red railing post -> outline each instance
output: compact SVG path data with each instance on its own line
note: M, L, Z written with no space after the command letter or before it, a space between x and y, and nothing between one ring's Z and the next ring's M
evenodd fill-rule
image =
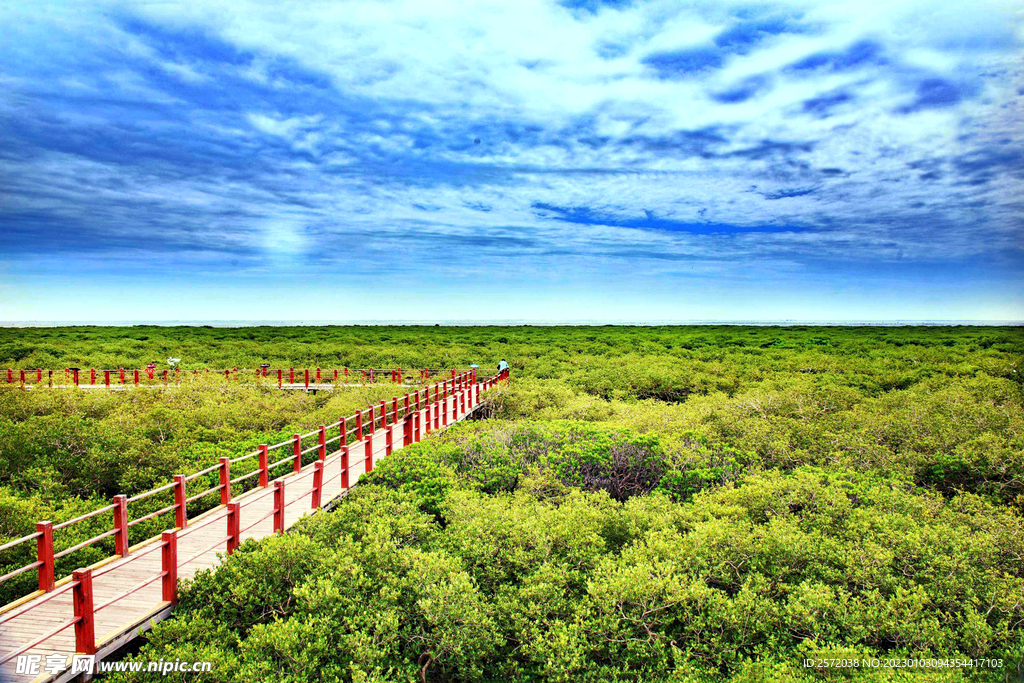
M375 408L373 404L370 404L368 408L369 412L369 433L371 434L376 431L376 421Z
M346 379L346 382L349 375L349 371L348 367L345 367L344 370L344 375Z
M414 414L414 442L419 443L422 439L422 414L418 409Z
M373 446L372 448L373 437L369 436L365 441L365 450L364 454L365 458L364 463L364 472L371 472L373 469Z
M385 449L385 456L391 455L393 448L393 425L389 425L386 432Z
M108 370L104 370L104 382L105 386L109 388L110 384L110 371Z
M285 495L284 481L280 480L275 480L274 487L274 503L273 530L275 533L284 531Z
M162 600L173 604L177 604L177 530L168 530L161 533L162 549Z
M440 388L438 384L435 384L435 394L434 417L434 429L436 430L440 429L440 419L441 401Z
M52 377L53 373L52 369L47 371L48 379L48 386L52 388L53 384L52 383Z
M79 371L76 367L73 371L73 382L76 387L80 386L79 385Z
M294 459L293 464L293 471L297 472L301 470L302 466L302 457L301 434L293 434L293 455Z
M333 369L333 382L336 384L338 382L339 374L337 369Z
M447 426L449 422L448 413L449 415L449 405L450 401L448 396L446 394L443 400L442 415L442 426Z
M259 453L258 458L260 472L259 479L259 486L266 488L269 484L269 459L268 455L269 451L269 447L265 443L258 446Z
M294 368L290 368L289 371L289 382L290 384L294 384Z
M311 509L320 509L321 502L323 482L324 460L319 460L314 463L313 486L311 501Z
M339 445L343 445L347 444L347 421L345 417L341 417L339 420Z
M140 381L140 377L139 370L136 368L133 372L134 385L138 385Z
M90 368L90 385L95 385L96 375L96 373L95 368Z
M13 369L9 368L8 367L7 374L8 382L9 384L13 384L14 380Z
M349 487L349 449L348 445L343 445L341 448L341 456L340 460L341 472L341 486L342 490L347 490Z
M127 509L127 495L120 494L113 497L114 510L113 508L115 536L115 554L119 555L123 557L129 554L129 549Z
M41 383L42 377L42 370L41 368L37 368L37 375L36 382L37 384Z
M410 394L407 392L404 396L404 411L406 416L410 413Z
M178 474L173 476L174 486L175 512L175 526L183 530L187 525L186 492L186 479L185 475Z
M304 381L305 389L308 390L310 382L310 374L308 369L304 369Z
M220 466L221 500L221 504L225 505L230 502L231 498L230 465L230 460L226 455L219 458Z
M363 437L363 411L361 410L356 412L356 440L361 441Z
M40 591L51 592L54 588L54 555L52 521L41 521L36 524L36 532L40 534L37 538L37 561L41 563L38 569L38 587Z
M318 443L319 449L318 453L320 462L326 459L326 425L319 425Z
M398 402L398 396L392 398L392 422L397 424L399 417L398 409L399 411Z
M227 540L226 551L230 556L238 546L240 541L240 504L236 502L227 503Z
M226 369L225 369L224 373L226 381L230 381L230 370Z
M118 369L119 375L119 380L122 385L126 384L125 383L125 372L124 368L120 368Z
M74 627L76 653L90 655L96 654L93 600L93 590L91 569L75 570L72 575L73 585L73 608L76 621Z
M316 383L320 383L321 379L321 370L318 366L315 370L316 374L315 375L316 379Z
M283 383L283 377L282 379L283 371L280 369L278 369L277 373L278 387L281 388Z
M410 445L412 443L413 431L413 420L412 413L407 413L403 425L403 447Z
M381 427L386 428L388 424L387 417L387 406L385 400L380 400L381 414Z

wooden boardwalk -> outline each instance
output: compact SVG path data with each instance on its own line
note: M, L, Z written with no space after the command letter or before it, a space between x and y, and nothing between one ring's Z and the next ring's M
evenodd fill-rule
M162 599L162 543L160 538L154 538L122 557L92 568L93 603L97 662L169 615L173 604ZM231 503L239 503L239 539L261 538L274 533L275 481L284 482L284 528L291 528L302 516L313 513L314 462L302 469L271 481L266 488L258 487L232 499ZM66 587L72 582L70 577L57 583L55 591L41 595L0 615L0 656L17 650L74 618L73 592ZM229 532L227 506L221 505L188 521L186 528L177 530L177 578L191 579L197 571L215 566L226 549ZM69 670L76 645L74 626L68 625L24 654L41 656L39 676L16 673L16 658L0 666L0 681L32 682L72 680L76 675ZM374 462L386 457L388 429L378 429L363 440L349 445L349 485L353 486L366 470L366 439L370 440ZM429 419L432 432L436 414L447 406L450 424L463 419L480 406L474 399L480 394L469 390L461 411L458 393L441 399L436 410L433 405L417 412L422 425ZM342 450L328 453L324 461L321 505L346 493L342 483ZM406 446L407 435L400 424L392 428L392 451ZM64 662L59 673L47 673L47 657ZM125 595L149 579L149 584Z

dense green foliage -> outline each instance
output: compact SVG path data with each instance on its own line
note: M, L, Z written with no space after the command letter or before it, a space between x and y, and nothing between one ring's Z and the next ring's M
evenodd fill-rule
M971 493L946 499L904 480L845 470L802 467L792 473L763 472L689 496L657 491L616 502L599 483L590 492L572 485L577 473L555 465L588 460L565 436L577 423L521 427L501 423L481 428L457 428L441 439L412 447L387 460L331 513L316 515L290 535L245 545L218 570L201 574L185 591L179 617L156 628L140 658L209 659L222 664L210 681L434 680L439 681L701 681L822 680L801 664L805 657L1001 657L1011 666L1023 654L1021 593L1024 589L1024 519ZM615 443L639 443L633 437L590 427L580 432ZM490 434L513 447L482 455L476 447ZM509 474L500 483L478 476L484 459ZM899 680L903 672L878 670L868 680ZM946 670L931 680L961 680L964 671ZM639 448L657 459L657 444L642 439ZM842 681L859 672L835 672L829 677Z
M131 366L172 355L209 367L258 365L451 367L510 360L514 382L489 394L483 421L460 425L388 458L331 512L315 515L284 537L248 543L218 568L185 585L177 617L157 627L138 657L214 661L208 681L626 681L1013 680L1024 653L1024 340L1021 328L618 328L287 328L197 329L138 327L0 331L0 354L18 367ZM158 442L162 410L181 411L172 390L131 406L114 397L51 399L79 403L74 410L22 406L43 399L1 394L0 462L11 521L53 489L50 504L72 506L101 487L141 486L171 468L207 462L205 452L247 447L248 439L340 411L320 398L276 398L273 391L246 386L238 413L199 392L195 414L179 415L166 451ZM872 670L807 669L804 658L874 657L1003 658L1004 669ZM25 441L29 423L53 413L68 422L59 438L79 442L77 453L110 456L70 475L60 471L72 455L51 438L5 462L7 448ZM106 400L112 402L86 438L77 425ZM131 451L124 434L147 434L154 447Z
M68 366L106 368L141 367L150 362L161 364L170 356L181 358L187 367L254 368L264 361L276 367L464 367L473 362L492 368L504 354L518 375L568 380L574 387L606 396L622 395L678 401L693 393L729 392L770 379L772 374L834 374L845 378L843 382L871 394L906 387L932 375L968 375L980 372L1021 382L1019 361L1024 351L1022 328L994 327L895 327L891 328L691 326L683 327L454 327L380 326L358 327L255 327L231 328L135 326L129 327L0 328L0 367L58 369Z

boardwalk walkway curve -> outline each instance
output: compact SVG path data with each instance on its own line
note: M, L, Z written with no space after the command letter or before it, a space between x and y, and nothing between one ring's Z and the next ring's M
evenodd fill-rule
M303 516L342 495L381 458L471 414L481 404L481 393L507 378L507 372L479 382L473 370L364 410L308 433L235 458L222 457L218 464L188 476L177 475L171 483L131 497L115 496L114 503L58 525L40 521L36 532L0 546L0 551L36 541L37 560L0 577L0 583L26 572L37 571L40 589L0 609L0 681L67 681L79 675L71 670L72 653L95 655L98 662L168 615L176 602L177 578L192 578L197 571L216 565L219 552L231 553L244 540L263 537L289 529ZM117 554L56 581L53 573L56 558L113 535ZM111 511L114 517L114 528L58 553L53 552L53 531ZM128 548L128 528L147 519L174 514L174 528ZM128 521L128 504L166 491L173 492L174 504ZM198 499L219 493L220 505L190 519L187 506ZM217 470L220 484L189 496L187 483ZM16 669L22 655L38 658L38 675ZM257 468L233 479L231 465L256 458ZM258 486L234 498L231 487L258 476ZM271 480L271 471L291 463L290 472ZM316 459L303 467L302 457L316 452ZM272 462L281 449L288 453Z

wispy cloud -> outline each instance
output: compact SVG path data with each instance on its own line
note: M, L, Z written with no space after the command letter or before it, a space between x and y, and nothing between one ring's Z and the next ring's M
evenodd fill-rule
M906 0L862 4L810 3L541 2L428 5L416 2L279 5L212 0L202 3L49 4L47 12L25 5L0 8L11 38L0 44L0 213L9 278L32 278L30 264L58 258L84 272L101 263L147 264L149 274L293 278L299 273L334 272L354 286L397 270L423 280L461 276L459 252L503 263L525 289L542 290L561 269L612 279L622 265L667 279L694 276L677 265L691 260L702 277L791 281L794 274L860 273L869 281L881 263L920 264L947 271L955 263L990 262L993 296L1007 301L1019 288L1024 238L1024 136L1021 127L1024 27L1021 10L996 2L965 7Z

